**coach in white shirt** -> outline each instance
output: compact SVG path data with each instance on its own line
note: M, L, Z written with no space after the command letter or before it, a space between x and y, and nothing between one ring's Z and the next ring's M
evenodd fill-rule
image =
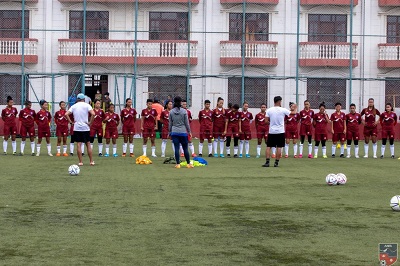
M90 157L90 166L95 164L93 160L92 154L92 150L90 144L90 125L92 124L95 114L92 108L89 104L85 103L85 95L80 92L77 96L77 100L76 104L72 105L65 115L70 124L74 126L74 137L77 144L77 153L79 160L79 166L83 165L82 158L82 153L81 144L85 143L87 148L89 159ZM69 116L69 115L73 113L74 121L73 123ZM88 119L90 113L90 123Z
M274 107L269 108L266 112L267 122L269 122L269 132L267 141L266 158L266 163L261 166L265 167L269 167L270 159L271 147L277 147L276 155L276 159L273 167L278 167L280 156L281 158L282 149L285 145L285 116L290 114L289 110L281 107L282 97L277 95L274 99Z

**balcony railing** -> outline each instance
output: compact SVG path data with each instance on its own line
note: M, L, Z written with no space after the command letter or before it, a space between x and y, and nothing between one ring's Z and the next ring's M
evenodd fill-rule
M349 6L351 5L351 1L353 1L353 5L358 5L358 0L300 0L300 4L303 5L349 5Z
M300 44L300 51L299 66L341 66L345 67L350 65L350 43L346 43L340 42L336 43L316 42L304 42ZM357 55L357 51L358 44L353 42L352 47L352 66L354 67L358 65Z
M87 63L116 64L133 64L135 56L135 42L131 40L86 40L85 54L83 51L83 41L80 39L60 39L59 44L58 61L61 63L81 63L84 54ZM187 64L189 54L191 64L197 64L197 41L191 41L189 45L187 41L175 40L139 40L136 45L136 56L138 64Z
M388 68L396 68L400 67L400 44L398 43L386 43L382 44L378 44L379 50L379 52L378 67L383 68L387 67Z
M278 4L279 2L279 0L246 0L246 3L266 4ZM221 4L232 3L240 4L244 2L244 0L220 0L220 2Z
M379 0L379 6L400 6L400 0Z
M0 38L0 63L22 63L22 55L24 55L24 63L38 63L37 49L38 41L37 39L24 39L4 38ZM21 47L24 46L24 49Z
M188 3L188 0L138 0L139 3ZM107 3L135 3L136 0L87 0L87 2ZM82 0L58 0L59 2L63 2L67 3L72 2L78 3L81 2L85 2ZM195 4L199 3L199 0L191 0L191 3Z
M250 41L246 41L245 46L244 54L245 60L245 64L250 65L271 65L275 66L278 62L277 55L277 48L278 42ZM242 41L220 41L220 65L238 65L242 64Z

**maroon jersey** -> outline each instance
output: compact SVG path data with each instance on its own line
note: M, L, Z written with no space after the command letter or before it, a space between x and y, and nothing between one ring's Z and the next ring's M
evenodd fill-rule
M69 123L65 116L65 115L67 111L65 110L60 110L56 112L54 116L54 120L57 126L63 127L67 127Z
M317 132L321 132L318 134L327 134L325 133L327 129L327 125L328 121L326 115L327 114L316 113L313 118L315 122L315 131Z
M36 115L36 119L35 120L38 126L38 128L46 130L50 126L49 124L51 121L52 116L51 116L50 112L46 111L45 112L42 108Z
M286 126L286 130L289 131L296 131L298 128L298 124L301 118L299 113L296 113L292 114L292 113L288 115L290 116L285 116Z
M253 114L247 111L245 112L240 112L241 126L242 131L250 131L250 124L252 119L253 121Z
M359 128L359 124L361 124L361 115L358 113L353 113L355 114L350 113L346 115L346 119L347 131L349 131L358 132Z
M305 110L300 111L299 116L300 114L300 118L301 124L306 125L310 125L312 124L312 120L314 116L314 111L310 109L310 110L307 111Z
M392 112L383 112L380 116L380 122L382 126L382 129L388 130L389 129L393 129L394 125L396 125L397 121L397 117L396 113Z
M189 123L193 122L192 121L192 115L190 110L189 109L185 109L187 112Z
M21 110L19 114L19 119L24 126L28 128L34 126L35 116L36 118L36 113L34 110L26 108L25 108Z
M330 120L332 121L333 125L333 129L335 133L343 133L344 131L344 124L346 120L346 116L344 112L340 112L339 114L336 112L335 112L331 115Z
M373 124L376 120L376 115L380 116L380 112L376 109L372 110L367 109L369 108L364 108L361 113L361 116L364 116L365 124L368 127L373 127Z
M168 110L164 110L161 114L160 119L162 119L163 127L163 129L167 129L168 131L169 125L169 117L170 111Z
M117 128L118 124L120 120L120 118L118 114L114 113L107 112L106 111L105 116L106 129L113 129Z
M2 118L4 122L4 124L11 127L12 126L16 126L16 123L15 118L17 117L18 113L17 109L15 107L11 107L11 108L6 107L6 108L2 110Z
M154 129L157 116L157 111L154 109L149 110L149 109L145 108L147 109L143 109L141 115L144 119L143 126L143 128L150 129Z
M262 128L267 128L268 125L265 123L266 113L260 113L262 112L258 113L255 117L255 123L257 130Z
M198 117L200 123L200 127L203 129L207 130L211 130L213 126L213 120L212 122L213 116L213 111L211 110L206 111L204 109L200 111Z
M220 127L225 125L225 116L226 114L224 109L219 109L217 108L213 110L213 121L215 126L219 126Z
M231 125L238 125L239 123L240 116L240 112L236 111L238 112L233 113L235 112L229 112L226 117L227 121L228 119L228 124Z
M134 126L135 124L136 117L137 113L135 109L133 108L131 108L129 109L126 108L121 111L121 119L123 124L127 126Z
M91 126L91 128L101 128L103 124L103 122L105 118L105 112L101 109L93 109L94 113L94 117L93 122Z

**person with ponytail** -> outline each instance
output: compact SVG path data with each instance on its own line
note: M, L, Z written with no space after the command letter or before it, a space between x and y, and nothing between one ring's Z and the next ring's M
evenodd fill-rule
M117 129L120 119L120 118L118 114L114 112L115 108L114 104L110 104L109 107L108 111L105 113L105 117L103 123L104 121L106 125L105 130L106 147L106 151L104 157L109 157L109 149L110 139L112 139L113 149L113 157L118 157L117 150L117 146L116 141L118 137L118 127Z
M167 101L165 107L164 106L165 110L161 113L160 120L160 121L162 124L161 139L162 137L161 152L161 157L165 157L166 146L167 144L169 138L170 140L169 133L169 118L170 112L172 109L173 105L172 101ZM172 148L174 152L174 145L172 142Z
M241 121L240 117L239 106L238 104L234 104L232 107L232 111L227 114L225 120L225 126L224 135L228 138L234 138L234 158L238 158L238 147L239 137L241 133ZM227 151L227 156L230 157L230 148ZM228 144L228 142L226 147L230 147Z
M32 104L31 101L27 100L25 102L25 108L20 111L19 115L19 119L21 123L20 129L21 141L21 155L24 155L24 153L26 137L30 137L31 151L31 155L34 156L35 154L35 132L34 123L36 115L36 112L32 109L31 108Z
M346 136L346 130L347 130L345 121L346 119L346 115L345 113L341 111L341 104L342 103L338 102L335 105L335 112L331 114L330 120L332 121L331 125L332 139L332 158L335 158L336 154L336 146L339 141L340 143L340 158L344 158L344 147Z
M373 158L377 158L377 136L378 132L377 128L378 120L380 116L380 112L375 108L374 104L374 100L373 98L369 98L368 103L368 107L364 108L361 113L361 116L364 117L362 121L364 125L364 140L365 142L364 147L364 151L365 153L364 158L368 158L369 143L370 139L372 140L373 156Z
M397 123L397 116L395 112L394 113L393 105L390 103L386 103L385 108L385 112L383 112L380 116L380 122L382 129L382 139L381 154L380 158L383 159L385 151L387 139L389 139L390 147L391 158L394 159L394 150L395 126Z
M143 144L142 148L144 157L145 156L147 156L147 143L149 138L151 142L151 156L153 157L157 157L155 152L156 152L155 140L156 134L155 132L158 128L157 117L158 113L157 113L156 109L152 108L153 100L151 99L147 99L146 106L146 108L142 110L141 115L141 128L143 139Z
M90 144L93 151L93 145L95 137L96 136L97 136L98 146L98 153L100 157L104 155L102 154L103 146L103 141L102 143L103 135L103 121L105 118L105 113L103 109L101 109L101 101L97 99L94 102L94 110L93 108L94 113L94 117L93 122L90 127Z
M224 140L225 134L224 136L225 121L226 111L223 107L224 101L224 99L218 96L216 108L213 111L213 135L214 141L213 143L214 157L218 157L218 144L219 142L220 151L219 155L222 159L224 156Z
M312 128L314 113L314 111L310 109L310 104L309 100L305 100L304 103L304 109L299 113L300 115L300 137L299 154L299 158L303 158L303 147L305 139L306 135L307 136L308 144L308 158L312 158Z
M352 140L354 141L355 153L355 158L359 158L359 145L358 147L359 139L359 126L362 122L361 118L361 114L357 113L356 110L356 106L353 102L350 106L350 113L346 115L346 125L347 131L346 129L347 147L347 157L345 158L351 158L351 146Z
M212 118L213 120L213 109L212 111L210 107L211 103L210 100L205 100L204 103L204 109L199 111L198 117L200 126L200 135L199 148L199 152L198 156L202 158L204 140L207 139L208 143L208 157L212 157L213 156L212 151L212 140L213 132L212 134L213 123Z
M313 120L313 125L315 129L314 138L315 139L314 156L315 159L318 158L318 154L319 146L320 142L322 145L322 150L323 158L327 158L326 151L326 144L328 132L327 129L327 124L331 122L330 121L325 109L326 108L325 103L326 102L322 102L319 106L319 112L314 115Z
M241 122L240 123L241 129L239 147L239 158L243 157L242 152L243 154L243 146L245 146L245 156L246 158L250 158L249 152L250 148L251 132L251 121L253 120L253 116L251 112L248 111L249 105L247 102L243 102L242 112L240 112L240 118Z
M42 138L46 139L48 155L53 156L51 152L50 131L50 125L52 117L49 111L48 110L48 104L46 100L40 100L39 105L40 103L41 109L41 110L37 112L35 121L38 127L37 151L36 156L40 156Z
M65 116L66 112L66 103L63 101L59 102L60 110L55 113L54 118L56 126L57 146L57 151L56 155L57 157L61 156L61 148L60 150L61 141L62 139L63 145L63 153L62 155L66 157L68 156L67 150L67 146L68 126L69 123Z
M12 146L13 155L16 155L16 137L17 131L16 118L18 114L17 108L13 107L14 102L11 96L7 96L7 105L2 111L2 119L4 122L3 147L4 155L6 155L7 154L8 142L9 137L11 136Z
M125 108L122 110L120 115L122 124L122 132L124 139L123 147L123 152L122 157L126 157L127 145L129 139L129 143L130 157L134 157L134 152L133 154L134 148L133 137L135 134L135 125L137 112L136 111L132 106L132 99L128 98L126 100Z
M255 124L257 135L257 143L256 154L256 158L260 158L261 154L261 145L264 138L265 145L267 142L269 130L269 126L267 123L266 115L267 105L263 103L260 107L260 111L255 117Z
M300 116L298 112L297 114L297 107L296 103L290 101L289 106L290 110L290 114L289 115L285 117L286 130L285 131L285 137L286 141L285 146L285 158L289 158L289 150L290 140L292 140L294 153L294 158L297 158L297 141L299 137L298 130L298 125L300 121Z

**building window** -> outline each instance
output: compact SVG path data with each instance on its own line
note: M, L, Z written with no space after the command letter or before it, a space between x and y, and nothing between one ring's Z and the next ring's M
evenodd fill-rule
M188 12L150 12L149 17L149 23L150 27L149 39L152 40L188 40Z
M186 99L187 95L187 81L186 77L180 76L182 77L176 76L172 77L148 77L148 98L152 99L157 98L163 103L168 97L169 94L174 98L175 96L179 96L188 101L188 105L190 105L190 99Z
M86 39L109 39L109 11L86 11ZM83 11L70 11L69 16L69 39L83 39Z
M0 38L17 38L21 39L22 37L22 32L21 34L22 26L22 11L18 10L0 10ZM29 11L25 11L24 14L24 29L27 29L24 33L24 38L29 38Z
M387 16L387 43L400 43L400 16Z
M268 41L269 21L269 14L263 13L246 13L245 18L245 30L243 30L243 13L229 13L229 40L242 40L243 33L245 33L245 41Z
M309 14L308 17L308 33L309 31L308 40L310 42L347 42L347 15L331 14Z
M28 80L26 83L26 87L25 85L26 91L25 97L26 98L22 99L21 94L21 76L19 75L1 75L0 78L0 105L6 105L7 101L6 100L7 96L11 96L14 100L14 104L19 105L20 103L21 105L23 100L29 99L29 93Z
M400 107L400 79L391 79L389 78L385 80L385 104L387 103L391 103L394 107L395 108Z
M261 104L266 104L268 95L268 79L264 78L245 78L244 83L244 101L248 102L250 108L257 108L261 106ZM228 78L228 102L235 104L239 104L240 106L244 103L241 102L242 90L242 78L238 77Z
M335 109L335 103L340 102L342 106L346 106L346 79L307 79L307 98L309 101L312 109L318 109L320 103L325 102L326 108L329 109Z

